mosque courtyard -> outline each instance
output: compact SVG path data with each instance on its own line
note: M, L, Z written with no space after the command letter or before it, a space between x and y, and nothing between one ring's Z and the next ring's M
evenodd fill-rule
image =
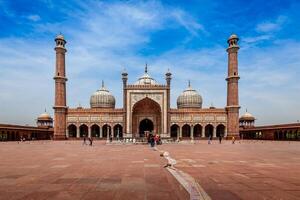
M87 145L82 145L82 141L39 141L18 143L14 142L0 143L1 160L0 165L0 199L73 199L157 199L231 199L300 199L300 151L299 142L261 141L244 141L233 144L229 141L223 141L221 145L216 141L209 145L203 140L192 144L188 143L178 144L167 144L159 145L156 150L152 149L147 145L106 145L104 141L95 141L92 147ZM165 168L167 160L159 154L167 151L171 158L176 160L175 169ZM185 190L186 183L190 183L197 188Z

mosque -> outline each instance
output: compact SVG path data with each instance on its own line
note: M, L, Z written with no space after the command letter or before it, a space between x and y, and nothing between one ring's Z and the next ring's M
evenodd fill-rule
M152 78L146 66L144 74L133 83L128 83L128 73L124 71L121 75L123 86L123 108L115 108L116 100L114 97L103 83L101 88L93 93L90 98L90 108L69 108L66 103L66 84L67 80L66 75L65 57L66 53L66 41L62 35L58 35L55 39L56 65L54 80L55 80L54 120L46 111L37 117L37 126L6 124L0 124L0 141L7 141L24 139L29 140L58 139L77 139L84 136L102 139L107 139L111 137L115 139L126 138L133 138L140 139L145 137L145 135L150 133L160 135L162 139L183 140L194 140L221 136L227 138L257 139L272 140L300 140L300 123L279 124L260 126L255 126L255 117L248 112L244 113L239 119L238 74L238 52L239 48L237 35L232 34L227 41L228 45L227 51L228 55L228 71L226 80L227 84L227 105L222 108L211 107L207 108L202 107L202 97L189 83L187 87L177 98L177 108L170 108L170 95L172 75L170 71L165 72L165 83L159 83Z
M66 103L66 82L67 82L65 61L66 51L66 41L61 33L55 38L56 66L54 79L55 83L54 127L54 139L64 139L79 138L85 136L99 138L144 138L146 133L158 134L163 138L186 139L198 139L208 137L239 137L239 115L238 86L239 75L238 74L238 37L234 34L229 37L227 50L228 54L227 97L227 105L221 108L210 107L206 108L202 108L202 97L189 83L186 89L177 97L177 108L170 108L170 95L172 75L170 71L165 73L165 83L159 83L151 77L146 65L144 74L133 83L128 83L128 74L125 70L121 75L123 86L123 108L115 108L116 100L113 96L103 82L101 88L93 93L90 98L90 108L69 108Z

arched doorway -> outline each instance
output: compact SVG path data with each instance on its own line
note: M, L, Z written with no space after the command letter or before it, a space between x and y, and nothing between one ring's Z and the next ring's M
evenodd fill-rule
M210 137L211 136L212 138L213 134L213 131L214 127L210 124L209 124L205 126L205 137Z
M73 124L72 124L68 126L68 133L69 137L76 137L77 133L77 127Z
M194 127L194 138L201 138L202 132L202 126L200 124L196 124Z
M91 136L94 137L99 137L100 135L100 127L96 124L94 124L91 128Z
M159 104L153 100L147 97L139 101L133 106L132 117L132 129L133 137L139 137L143 135L144 135L144 131L150 129L153 131L153 134L161 134L162 130L161 123L161 109Z
M118 124L114 126L114 137L119 138L123 138L123 133L122 126L119 124Z
M105 124L102 128L102 134L103 132L102 137L104 138L108 137L107 136L108 133L110 137L111 133L111 127L107 124Z
M179 133L178 134L179 126L177 124L173 124L171 127L171 137L173 138L177 138Z
M84 124L80 126L80 137L82 137L86 136L87 138L88 134L88 126Z
M219 136L224 137L225 135L225 126L223 124L219 124L216 129L216 137L221 137Z
M189 138L191 133L191 129L189 125L187 124L185 124L182 128L182 137L185 138Z
M144 119L140 122L139 127L139 136L141 137L145 137L145 133L147 132L152 133L154 128L153 122L149 119L145 118L147 119Z

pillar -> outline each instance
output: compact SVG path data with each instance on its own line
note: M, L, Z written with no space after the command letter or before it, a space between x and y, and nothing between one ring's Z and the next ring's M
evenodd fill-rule
M177 140L181 139L180 138L180 127L178 125L177 132Z
M180 131L179 132L179 137L182 138L182 127L179 127Z
M67 80L65 72L65 54L67 51L65 47L66 41L65 41L63 36L62 35L58 35L55 39L56 44L55 48L56 54L56 67L54 79L55 81L55 103L53 107L54 111L54 139L66 139L66 115L67 111L66 100L66 82Z
M88 127L88 137L91 138L91 127Z
M109 141L109 126L107 126L107 141Z
M202 126L202 138L205 138L205 126Z
M190 136L191 140L194 140L194 129L192 124L190 127Z
M103 137L102 128L100 125L99 130L100 134L99 132L99 138L102 138Z
M213 126L213 138L217 137L216 136L216 126Z
M227 114L227 134L229 138L233 137L233 136L237 138L239 137L239 110L240 108L239 104L238 89L238 81L240 77L239 78L238 71L238 52L239 48L238 43L239 37L238 39L237 35L233 34L229 38L227 42L229 46L228 46L227 50L228 54L228 75L226 79L227 83L227 104L226 108Z
M69 138L69 132L67 127L66 132L66 138Z
M80 136L80 126L75 127L77 128L76 135L77 138L81 137Z

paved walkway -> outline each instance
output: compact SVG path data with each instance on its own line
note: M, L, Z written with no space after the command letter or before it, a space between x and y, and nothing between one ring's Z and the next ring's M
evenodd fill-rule
M159 148L169 152L171 157L176 159L177 163L175 167L194 177L199 185L200 184L208 195L213 199L221 200L224 199L228 200L241 199L253 199L257 200L264 199L276 199L281 200L286 199L293 200L300 199L300 142L286 142L264 141L245 141L232 145L230 141L226 141L222 144L218 144L215 140L212 145L208 145L206 141L201 141L194 145L164 145Z
M151 150L147 145L105 145L105 141L96 141L93 147L81 145L81 141L37 141L18 144L14 142L0 143L0 153L1 157L0 168L0 199L36 199L40 200L47 199L141 199L189 199L189 194L179 183L168 170L162 167L166 164L165 158L159 156L160 152ZM177 163L175 166L183 176L178 178L191 177L211 198L219 200L226 199L230 200L239 199L300 199L300 142L294 142L248 141L232 145L228 140L221 145L214 141L212 145L208 145L205 140L193 144L171 144L158 146L159 150L169 151L171 157L175 159Z
M14 142L0 143L0 153L1 157L0 170L0 199L6 200L15 199L35 199L39 200L48 199L126 199L164 199L168 200L175 199L188 199L189 195L185 190L167 170L163 167L166 163L165 159L159 156L159 153L152 150L147 145L105 145L104 142L96 141L95 146L82 146L80 141L65 142L61 141L36 142L30 144L29 142L18 144Z

